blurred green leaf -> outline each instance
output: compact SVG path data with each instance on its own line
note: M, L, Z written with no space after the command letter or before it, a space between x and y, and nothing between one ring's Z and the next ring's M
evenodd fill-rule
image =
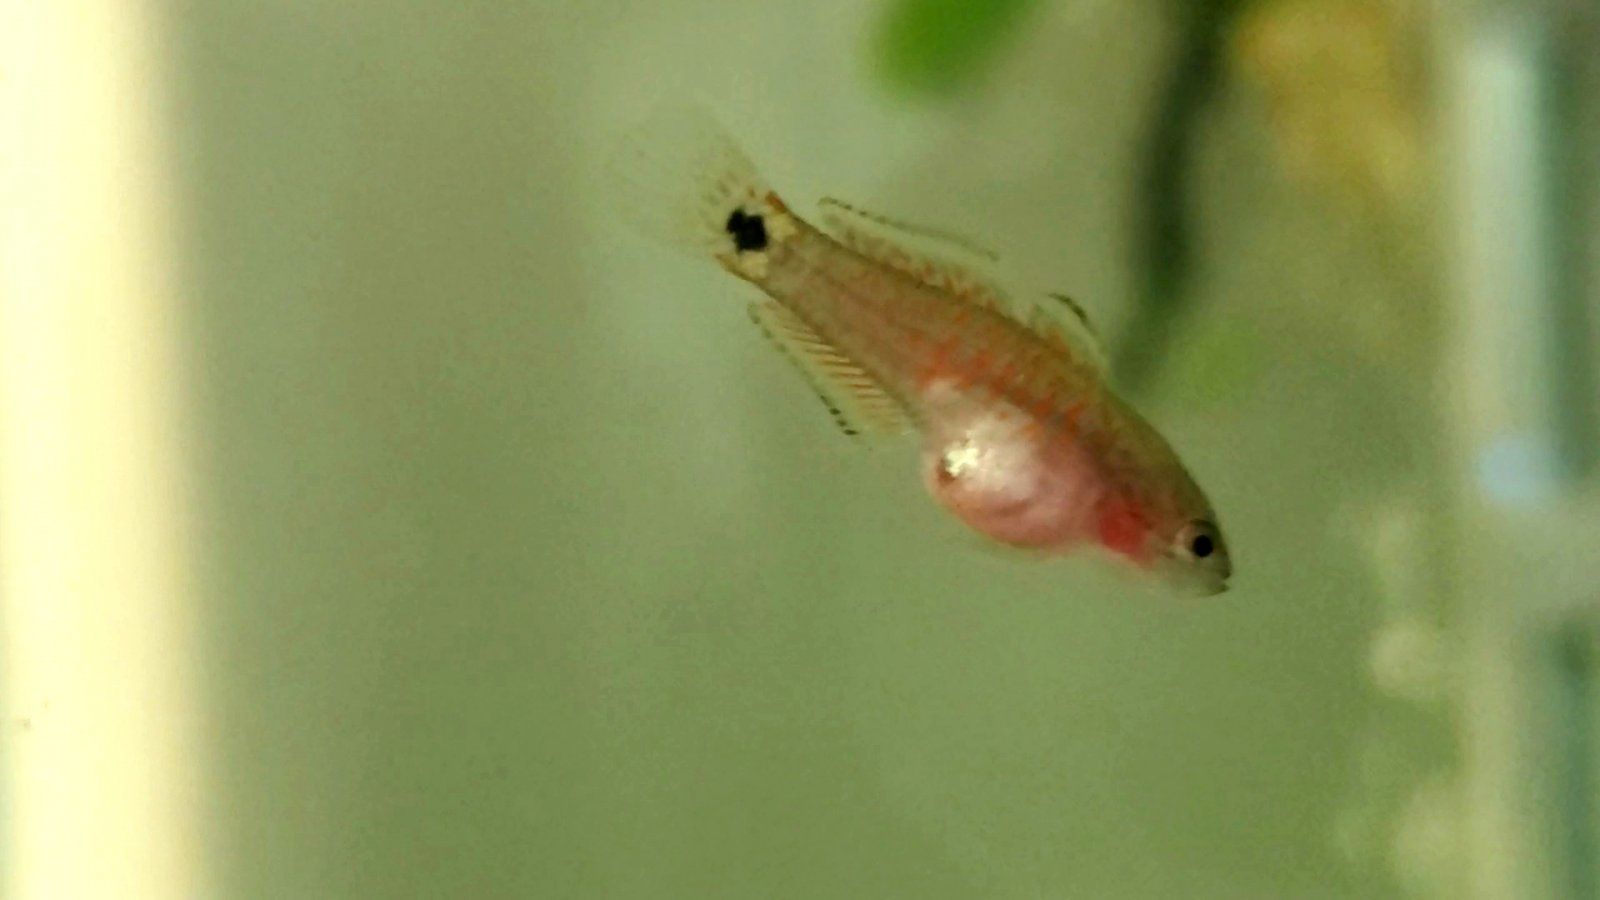
M976 81L995 57L1011 31L1037 0L895 0L888 10L875 41L873 56L879 76L895 89L913 93L948 95Z

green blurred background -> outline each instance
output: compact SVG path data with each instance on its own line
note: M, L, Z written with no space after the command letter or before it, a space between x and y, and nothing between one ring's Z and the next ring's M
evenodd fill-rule
M1600 508L1588 471L1593 446L1600 18L1588 4L1366 0L711 3L166 0L155 5L175 187L179 342L193 486L200 855L214 897L1321 898L1595 896L1591 660ZM1037 564L987 550L921 497L910 445L862 449L836 433L805 387L745 321L740 285L615 228L589 173L613 129L659 102L688 97L711 104L796 202L831 193L898 216L950 226L1001 250L1021 278L1078 296L1110 339L1124 384L1206 484L1234 545L1234 589L1213 601L1183 601L1077 561Z

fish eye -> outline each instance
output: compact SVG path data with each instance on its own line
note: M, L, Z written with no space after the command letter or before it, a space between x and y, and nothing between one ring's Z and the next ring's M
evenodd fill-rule
M1193 559L1207 559L1219 554L1221 547L1216 526L1204 520L1198 520L1190 523L1177 537L1176 546Z

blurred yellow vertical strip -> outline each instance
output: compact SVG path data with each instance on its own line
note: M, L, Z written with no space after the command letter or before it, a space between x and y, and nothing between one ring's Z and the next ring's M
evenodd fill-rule
M173 182L164 149L163 55L149 0L0 0L0 355L0 742L4 771L0 893L9 898L190 897L204 895L198 845L197 728L192 599L187 579L185 463L176 343L171 207Z

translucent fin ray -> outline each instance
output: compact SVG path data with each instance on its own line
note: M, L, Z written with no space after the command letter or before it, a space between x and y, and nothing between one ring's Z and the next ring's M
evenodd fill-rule
M1076 301L1064 294L1048 293L1028 310L1025 323L1036 335L1058 347L1069 351L1102 374L1109 370L1108 357L1085 311Z
M933 242L934 249L923 249L916 244L930 245L929 241L917 239L917 233L870 214L864 214L837 201L823 201L822 220L830 234L842 244L866 257L976 305L1012 315L1005 293L986 272L994 260L968 252L942 238ZM962 256L963 262L954 261L953 255Z
M750 318L801 371L822 400L836 423L845 434L852 436L867 434L898 434L909 430L913 424L910 416L900 403L886 393L874 379L787 308L773 301L750 304Z
M601 171L606 200L616 217L647 236L691 253L727 260L735 256L738 249L730 232L730 215L736 211L778 218L788 213L745 153L704 108L691 105L661 108L620 134Z
M908 222L865 210L833 197L824 197L819 201L823 220L831 227L862 229L864 225L866 230L881 229L897 235L904 241L910 240L924 243L947 255L951 255L960 263L965 256L965 262L980 269L998 264L1000 258L998 253L961 234L935 227Z
M1027 327L1046 342L1083 360L1099 372L1107 369L1107 356L1083 308L1065 294L1046 294L1030 302L1020 302L1009 297L995 272L999 256L960 236L930 228L907 224L859 209L832 198L821 200L822 220L837 240L859 253L967 301L1002 314Z

